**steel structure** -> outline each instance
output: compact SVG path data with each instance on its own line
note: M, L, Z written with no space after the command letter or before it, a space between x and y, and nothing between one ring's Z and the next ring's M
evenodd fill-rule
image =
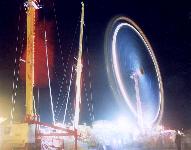
M27 4L27 43L26 60L26 117L30 117L33 116L33 96L34 78L34 47L35 29L35 17L36 9L32 4L35 2L32 0L28 0Z
M83 38L84 16L84 4L82 1L81 16L80 34L79 43L79 49L76 70L76 89L75 114L73 126L73 129L62 127L55 125L54 114L53 117L53 124L44 123L39 121L39 116L35 111L33 92L34 84L34 49L35 41L34 43L35 35L35 29L36 15L41 7L40 6L36 0L29 0L23 5L26 7L27 11L27 31L26 54L26 60L24 61L26 65L26 109L24 123L21 124L5 126L4 129L9 128L13 128L13 126L16 126L17 130L20 128L22 131L22 127L24 130L22 143L23 144L19 146L23 146L27 149L40 149L39 145L42 141L42 137L59 137L70 136L74 137L75 141L74 142L74 149L77 150L78 144L77 145L78 134L79 114L80 110L81 96L81 84L82 62L82 48ZM8 141L4 141L4 145L12 143L12 141L15 141L14 137L6 136L3 137L9 140ZM40 128L42 127L46 127L50 129L50 133L42 133ZM45 34L46 56L48 57L46 33L46 32L45 30ZM1 147L0 145L0 148L7 149L9 148L6 146ZM62 141L65 138L61 138L61 143ZM47 68L48 66L48 59L47 61ZM49 82L49 87L50 85L50 80ZM55 130L57 132L52 132ZM14 148L14 143L13 146L13 147L10 148ZM49 77L49 73L48 71L48 75ZM22 139L21 136L20 139ZM62 148L64 147L59 147Z

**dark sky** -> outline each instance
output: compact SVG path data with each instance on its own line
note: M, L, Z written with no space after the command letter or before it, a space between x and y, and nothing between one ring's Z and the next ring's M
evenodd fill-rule
M104 57L104 35L108 23L115 15L124 15L134 20L142 29L148 38L153 48L158 61L164 85L165 107L163 122L168 128L189 128L191 124L191 75L190 77L191 69L191 5L188 1L184 0L178 2L169 0L167 1L163 1L121 0L87 0L85 3L85 35L87 38L86 45L89 49L90 68L92 73L94 111L96 119L112 118L111 116L116 114L119 108L116 108L115 102L107 79ZM8 109L6 105L11 101L12 84L14 60L15 48L17 44L16 40L17 32L19 8L20 4L24 2L20 0L5 1L0 1L0 53L0 109L0 113ZM79 24L80 10L81 6L79 0L70 0L70 2L61 0L55 0L57 19L59 24L63 47L67 49L71 43L77 23ZM51 7L47 12L47 18L48 18L49 11L51 16Z

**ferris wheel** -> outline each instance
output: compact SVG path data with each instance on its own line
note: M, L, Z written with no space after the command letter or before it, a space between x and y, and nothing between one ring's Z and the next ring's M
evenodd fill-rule
M108 25L105 37L105 59L107 71L109 82L117 101L126 106L131 114L136 118L138 125L142 127L147 125L152 126L158 124L161 120L162 115L164 106L163 85L159 68L155 55L151 46L148 40L142 30L138 26L135 22L128 18L123 16L119 16L112 19Z

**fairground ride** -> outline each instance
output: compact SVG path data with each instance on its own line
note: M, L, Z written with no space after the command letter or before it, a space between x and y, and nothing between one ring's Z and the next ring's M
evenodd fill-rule
M28 149L45 149L49 147L42 148L42 142L44 137L51 137L52 142L52 148L64 149L64 137L68 136L69 138L74 139L73 149L77 150L78 144L78 138L79 134L78 132L79 118L81 98L81 86L82 80L81 76L82 72L82 59L83 45L82 47L83 39L84 17L84 4L82 1L80 27L79 46L78 57L77 55L76 73L75 88L76 90L74 116L73 125L69 128L62 126L58 126L56 123L53 107L51 109L52 113L52 120L53 120L52 124L45 123L40 121L40 117L36 110L34 100L34 96L33 92L34 88L34 65L35 57L34 59L35 43L35 31L36 25L35 27L36 18L38 11L43 8L39 5L40 1L34 0L29 0L23 4L26 8L27 20L27 28L26 51L26 60L20 60L25 63L26 67L26 110L25 114L24 123L14 123L13 120L14 107L11 111L11 119L10 124L3 125L1 128L1 132L0 149L7 149L5 150L17 148ZM44 42L46 54L47 62L47 69L49 65L48 57L47 33L45 29L44 36ZM43 132L40 127L49 128L48 132ZM50 73L48 69L48 82L50 87ZM53 106L53 100L50 95L51 106ZM55 145L54 140L58 143L56 148ZM51 96L51 87L50 89L50 94ZM16 102L12 99L13 103ZM45 141L45 143L49 141ZM64 120L65 122L65 115Z

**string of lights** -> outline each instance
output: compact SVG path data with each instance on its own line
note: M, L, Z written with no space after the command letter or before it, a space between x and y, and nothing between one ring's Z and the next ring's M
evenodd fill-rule
M22 5L20 5L19 12L18 21L17 32L16 43L15 54L14 63L13 80L12 89L11 104L12 106L10 114L10 123L13 123L15 110L16 100L18 87L19 79L20 69L19 71L21 61L19 60L21 60L21 56L23 52L24 46L25 35L26 31L24 30L22 37L21 43L21 47L19 49L19 43L20 37L19 39L19 34L21 30L20 23L21 23L21 19ZM25 28L26 30L26 26L25 24Z

